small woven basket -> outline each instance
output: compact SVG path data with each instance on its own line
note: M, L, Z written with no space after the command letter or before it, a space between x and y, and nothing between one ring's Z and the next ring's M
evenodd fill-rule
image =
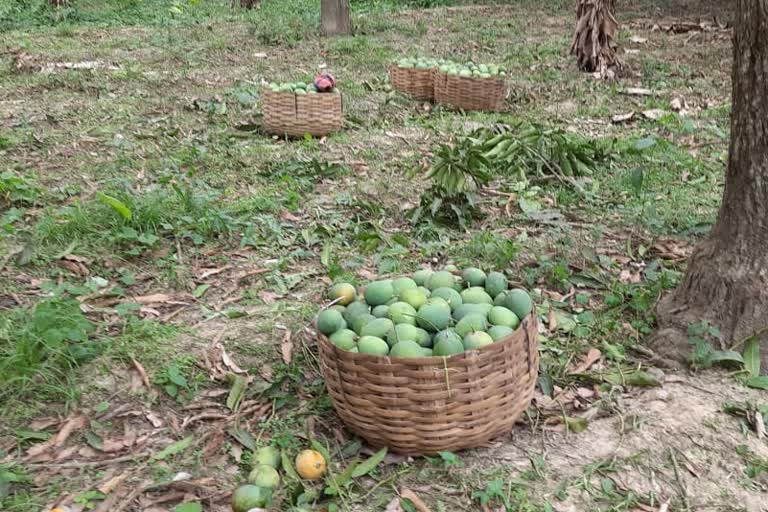
M390 81L394 89L414 99L434 101L434 81L436 73L436 69L407 68L403 68L396 66L389 67Z
M320 334L318 340L320 360L326 386L336 411L347 427L374 447L387 447L392 451L407 455L432 455L439 451L453 451L480 446L500 435L511 431L515 422L531 403L538 372L537 320L535 310L512 335L478 350L468 351L448 357L394 358L349 352L338 348Z
M503 77L495 76L488 78L466 77L446 74L437 72L435 76L434 96L437 103L444 104L454 108L469 111L497 111L502 110L507 91L506 85Z
M341 129L343 125L343 118L342 95L338 93L323 93L299 95L289 92L275 92L266 88L262 94L263 125L266 132L271 134L283 136L300 137L309 134L316 136L324 136Z

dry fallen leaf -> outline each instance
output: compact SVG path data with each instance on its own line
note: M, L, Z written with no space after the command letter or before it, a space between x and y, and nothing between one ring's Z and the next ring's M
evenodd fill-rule
M263 290L258 293L259 298L266 304L273 304L279 299L283 297L283 295L272 292L267 290Z
M630 121L634 118L635 112L631 110L631 112L613 115L611 119L612 123L618 124Z
M132 297L125 302L132 302L144 305L159 304L189 305L188 303L181 300L184 297L177 297L166 294L151 294L149 295Z
M198 280L203 280L211 276L224 272L232 267L232 265L226 265L220 268L207 269L197 275Z
M102 444L101 451L108 453L112 453L120 451L125 448L123 441L116 440L110 439L105 439Z
M29 425L29 429L36 431L44 430L49 428L60 423L62 421L58 418L52 417L45 417L32 421Z
M158 428L162 426L163 424L162 420L156 415L154 413L150 412L146 414L146 416L147 420L154 426L152 427Z
M548 310L548 330L553 331L557 328L557 320L556 315L553 309Z
M135 358L131 358L131 362L138 373L140 377L142 382L147 389L151 389L150 381L144 368Z
M87 424L87 418L83 415L82 415L69 419L59 432L55 439L53 446L56 447L61 447L73 432L82 428Z
M593 365L601 359L602 355L601 351L595 348L591 348L588 352L583 361L577 365L574 369L569 372L572 374L577 374L582 373L589 369Z
M247 373L243 369L238 366L234 361L227 353L222 345L220 349L221 351L221 358L223 363L230 369L235 373L240 374Z
M630 87L625 90L626 95L645 96L649 96L654 93L649 89L645 88L634 87Z
M384 512L404 512L401 506L400 505L400 498L396 495L387 505Z
M661 109L651 109L642 112L643 116L647 119L652 120L657 120L661 118L667 114L667 112Z
M128 477L128 472L113 477L99 485L97 488L101 493L105 494L109 494L116 488Z
M409 489L405 488L401 490L401 497L408 499L411 501L418 512L431 512L425 503L412 491Z
M291 337L292 333L288 328L284 326L278 327L285 330L285 332L281 346L281 351L284 364L290 364L292 359L293 345L292 339Z
M77 453L79 449L79 446L71 446L62 450L56 454L55 461L61 461L69 459Z

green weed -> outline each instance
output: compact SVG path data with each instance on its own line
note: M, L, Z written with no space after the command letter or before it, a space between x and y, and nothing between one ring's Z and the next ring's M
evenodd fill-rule
M95 325L84 316L77 301L61 297L42 300L33 309L18 309L5 313L0 313L0 403L8 398L29 396L41 390L49 396L59 396L66 387L61 384L71 381L70 370L96 356L101 350L100 344L93 337Z

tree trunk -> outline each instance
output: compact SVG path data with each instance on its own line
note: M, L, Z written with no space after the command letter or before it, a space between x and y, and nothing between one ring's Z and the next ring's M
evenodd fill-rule
M231 8L235 8L239 6L240 8L249 9L256 9L260 8L260 4L261 0L231 0L230 4Z
M49 5L50 5L54 7L63 7L67 5L68 4L68 0L49 0Z
M615 0L577 0L576 15L577 23L570 52L577 57L578 66L580 70L593 73L597 72L603 78L614 75L610 68L619 67L616 38L619 26L614 16L615 10Z
M655 348L666 358L685 359L688 348L687 339L683 334L688 324L707 319L721 329L723 346L730 346L752 335L759 335L764 370L768 365L768 336L765 331L768 321L768 0L739 0L734 22L732 88L731 137L723 200L716 223L707 239L696 248L689 262L687 273L680 287L661 302L658 309L660 325L671 329L663 329L654 341Z
M352 30L350 18L350 9L349 0L321 0L321 22L322 32L327 35L350 35Z

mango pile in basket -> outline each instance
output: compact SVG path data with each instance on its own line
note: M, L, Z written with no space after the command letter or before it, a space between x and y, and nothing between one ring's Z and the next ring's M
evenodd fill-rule
M316 322L317 329L339 348L347 351L398 358L449 356L469 350L479 349L509 336L532 311L533 305L529 294L523 289L508 289L508 279L500 272L487 273L477 268L466 268L459 276L455 268L447 267L442 271L418 270L413 276L379 280L369 283L360 296L350 283L336 283L328 293L333 305L319 313Z
M284 92L302 95L306 94L329 93L337 93L335 78L326 72L317 76L312 83L295 82L283 83L270 83L268 86L272 92Z
M476 64L470 61L464 64L447 63L443 64L438 67L439 71L446 74L454 76L482 78L490 78L494 76L506 76L506 67L494 64Z
M396 62L397 67L408 69L412 68L419 69L427 69L438 68L439 66L451 64L451 61L444 59L438 59L422 57L416 57L412 58L405 58L401 59Z

